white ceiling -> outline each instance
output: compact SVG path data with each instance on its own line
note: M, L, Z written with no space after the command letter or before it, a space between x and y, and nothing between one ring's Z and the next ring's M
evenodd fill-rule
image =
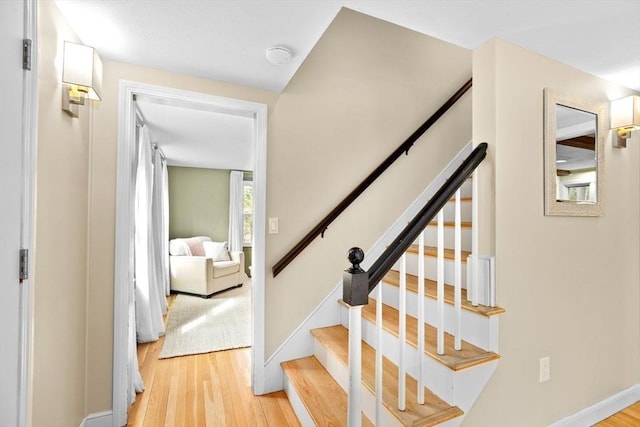
M215 169L254 170L254 122L253 118L215 111L200 104L191 104L158 98L137 96L136 104L150 133L151 142L158 145L167 159L167 164L171 166L194 167L203 167Z
M590 73L640 91L640 0L557 0L537 1L515 0L367 0L308 0L302 1L280 0L216 0L56 0L59 7L84 44L96 47L102 58L136 64L264 89L281 92L342 6L350 8L444 40L472 50L495 36ZM264 55L266 49L275 45L288 46L294 54L291 64L276 67L268 63Z

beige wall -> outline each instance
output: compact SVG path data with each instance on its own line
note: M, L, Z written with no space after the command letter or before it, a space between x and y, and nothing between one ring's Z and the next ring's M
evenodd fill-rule
M271 354L277 347L342 278L342 271L349 266L346 255L352 245L368 249L443 168L471 137L471 94L466 95L440 122L391 168L330 226L323 239L318 238L274 280L270 273L271 267L282 256L441 105L471 77L471 55L469 51L344 8L319 41L282 94L269 120L267 217L279 217L280 234L268 235L266 261L268 271L266 287L266 355Z
M112 394L113 308L116 175L116 157L118 110L118 86L120 80L125 80L267 104L271 110L277 99L276 93L133 65L104 60L103 101L95 108L91 146L90 192L89 209L89 284L87 325L88 329L87 370L87 413L101 412L111 408Z
M61 110L61 84L63 41L79 41L52 2L40 2L38 33L38 124L35 223L33 349L32 425L37 426L64 427L79 425L86 414L85 402L87 263L87 221L90 106L81 107L80 118L72 118Z
M486 186L481 204L484 220L495 228L495 237L484 232L484 250L495 254L498 304L507 310L500 320L500 362L496 372L465 421L468 426L542 426L555 421L640 382L640 355L639 226L640 138L637 134L624 150L611 148L611 132L605 144L606 182L606 216L596 218L548 217L543 215L543 90L547 87L583 98L606 103L631 91L499 40L493 40L474 51L473 135L475 141L487 141L490 145L489 161L482 166L482 184ZM538 360L545 356L551 357L551 381L538 383Z
M168 168L169 194L169 238L200 236L207 236L216 241L227 241L229 234L229 177L230 171L226 170L180 167L169 167Z

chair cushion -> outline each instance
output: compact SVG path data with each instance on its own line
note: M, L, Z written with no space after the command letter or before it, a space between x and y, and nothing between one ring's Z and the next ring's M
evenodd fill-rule
M231 259L228 252L227 241L223 242L203 242L204 251L207 258L212 258L213 262L222 261L230 261Z
M214 262L213 267L213 277L216 278L220 277L225 276L239 272L240 268L240 263L237 261L217 261L219 262Z

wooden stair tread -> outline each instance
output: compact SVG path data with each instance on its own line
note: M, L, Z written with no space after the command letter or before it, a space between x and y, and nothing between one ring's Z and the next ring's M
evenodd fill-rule
M471 202L472 200L472 196L462 196L464 197L460 197L460 201L463 202ZM449 199L448 202L451 203L455 202L455 196Z
M436 328L430 325L425 323L425 354L456 371L468 368L494 360L499 359L499 355L493 352L486 351L463 340L461 344L461 350L455 350L454 345L454 337L450 334L444 333L444 355L439 355L436 350L437 346ZM390 333L399 336L399 311L390 306L383 304L383 328ZM406 317L406 329L407 343L417 349L417 319L408 315ZM376 320L376 307L375 300L370 298L369 304L362 307L362 317L375 324Z
M461 221L461 228L470 228L472 227L472 223L468 221ZM443 221L443 226L446 227L455 227L455 221ZM437 219L435 219L429 223L427 227L436 227L437 225Z
M430 246L425 246L424 248L425 256L437 257L437 248ZM455 260L455 253L453 249L444 248L444 258L450 260ZM406 253L418 254L418 244L413 244L407 249ZM461 251L462 263L466 263L466 259L472 252L463 250Z
M400 420L403 425L412 426L416 425L423 426L434 426L460 416L464 413L457 407L449 405L425 387L425 405L417 405L417 381L407 374L406 381L406 407L404 411L397 410L398 382L398 370L396 365L384 356L383 361L383 405ZM348 366L348 330L341 325L311 330L312 334L333 354L341 361L344 366ZM363 341L362 346L362 383L375 395L375 350Z
M304 358L283 362L281 365L285 373L295 388L297 393L315 424L321 426L347 426L347 394L313 355ZM362 420L362 426L375 426L363 413Z
M482 305L474 306L467 300L467 289L462 289L461 308L470 311L486 316L491 316L501 314L505 312L504 308L498 307L491 307ZM424 293L428 298L437 299L437 282L424 278L425 286ZM391 270L381 281L393 286L399 287L399 281L400 273L395 270ZM417 294L418 290L418 277L407 273L406 280L407 290ZM444 297L446 304L454 305L454 286L445 283L445 292Z

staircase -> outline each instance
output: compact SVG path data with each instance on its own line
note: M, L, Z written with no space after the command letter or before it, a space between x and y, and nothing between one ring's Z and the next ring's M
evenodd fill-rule
M424 256L420 256L419 240L409 247L403 256L385 276L369 297L369 303L361 307L361 376L349 371L349 306L341 300L334 303L341 305L341 324L310 330L314 340L314 355L282 363L285 390L302 425L339 426L351 424L374 425L375 419L381 426L454 426L460 424L496 368L499 357L497 353L498 315L504 312L502 308L471 304L467 299L466 259L472 249L472 181L468 178L460 188L458 210L453 198L442 209L443 233L440 239L444 247L443 257L438 261L438 228L435 220L424 229ZM456 275L455 246L456 236L455 211L460 212L459 239L461 243L462 264L460 269L462 285L460 307L456 309L454 283ZM361 415L348 417L348 395L350 374L361 379L359 387ZM439 262L444 285L439 311L437 289ZM438 352L438 319L443 321L443 351ZM381 348L379 369L382 384L376 385L376 350ZM424 288L421 296L419 283L420 257L424 264ZM420 327L418 309L424 307L424 326ZM458 319L460 319L460 343L452 336L458 332ZM423 329L425 338L422 344L418 338ZM406 313L402 322L401 310ZM423 345L424 352L417 350ZM404 345L400 346L404 334Z

